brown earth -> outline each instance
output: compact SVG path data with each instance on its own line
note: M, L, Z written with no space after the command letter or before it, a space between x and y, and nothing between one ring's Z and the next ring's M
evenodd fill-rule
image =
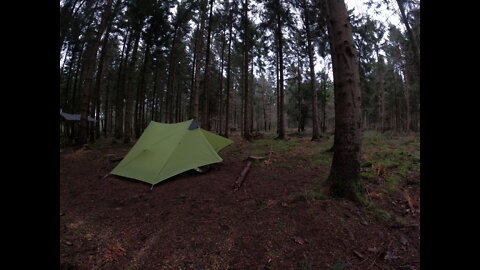
M111 146L87 150L61 149L60 157L60 269L338 269L420 269L419 196L419 174L411 171L396 192L385 194L377 192L381 175L374 181L365 181L371 199L377 207L373 209L341 199L329 198L316 200L304 195L328 175L329 165L309 166L305 159L299 158L300 154L315 145L306 138L293 138L298 144L295 148L284 153L264 153L270 162L255 163L239 191L233 193L233 184L245 165L250 144L235 138L236 143L221 152L223 163L212 165L212 170L205 174L186 172L154 186L115 176L104 178L118 163L109 161L109 157L125 156L131 146ZM387 210L391 217L381 216Z

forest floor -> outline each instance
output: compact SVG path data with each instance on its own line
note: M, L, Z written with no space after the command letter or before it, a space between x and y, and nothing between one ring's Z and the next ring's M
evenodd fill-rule
M327 151L333 145L333 137L324 137L318 142L310 142L310 137L293 134L285 141L274 140L267 136L262 136L253 142L242 141L240 137L231 137L236 142L219 152L225 161L214 165L208 173L198 174L192 171L181 174L158 184L151 190L148 184L115 176L104 177L119 163L110 161L111 157L123 157L133 145L114 144L105 139L83 149L64 148L60 150L60 269L323 269L327 270L358 269L420 269L420 140L418 135L388 136L373 132L364 132L362 150L362 180L367 192L367 205L362 206L343 199L332 198L322 193L318 186L328 175L333 153ZM243 185L237 192L233 192L233 184L246 164L245 160L249 155L264 156L266 160L254 163Z

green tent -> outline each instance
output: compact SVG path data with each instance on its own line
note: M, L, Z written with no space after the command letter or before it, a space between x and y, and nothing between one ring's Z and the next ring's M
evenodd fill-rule
M149 183L153 185L183 172L206 165L223 161L223 159L216 153L223 148L233 143L233 141L205 130L201 129L196 121L192 119L187 121L173 124L167 124L151 121L143 133L129 152L117 166L112 170L111 174L131 178Z

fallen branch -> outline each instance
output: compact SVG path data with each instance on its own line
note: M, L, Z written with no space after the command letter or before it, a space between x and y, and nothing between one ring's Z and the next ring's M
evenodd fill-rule
M245 178L251 167L252 163L253 162L249 160L247 163L246 167L243 169L239 177L238 176L234 184L234 192L238 190L241 186L245 180Z

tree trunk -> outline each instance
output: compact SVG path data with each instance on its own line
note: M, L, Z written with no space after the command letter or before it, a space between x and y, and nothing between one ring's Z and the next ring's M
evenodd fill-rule
M322 97L321 103L322 101L322 117L321 130L324 135L326 131L326 100L327 92L326 94L327 88L327 84L326 86L327 81L327 77L326 76L323 85L323 89L321 99Z
M67 73L67 76L65 90L64 96L65 94L65 100L63 106L64 109L68 110L69 107L71 102L69 95L70 87L72 79L74 63L76 59L77 54L76 49L78 45L76 43L73 47L72 52L72 54L70 62Z
M378 69L377 67L378 74L377 72L378 77L377 80L378 86L377 86L379 98L379 108L380 124L380 128L381 132L385 132L385 109L384 88L384 74L385 72L384 59L382 55L378 55Z
M252 53L252 58L250 62L251 64L251 70L249 82L250 83L249 92L250 94L248 107L249 109L249 114L250 118L249 121L250 126L249 127L249 132L251 135L254 129L254 102L255 88L254 73L253 75L254 69L254 60L253 51Z
M229 130L230 104L230 93L231 81L230 83L231 77L231 52L232 34L232 30L233 20L232 16L233 14L233 10L229 10L229 41L228 46L227 67L227 71L226 92L226 98L225 119L225 130L223 135L228 138L229 134Z
M218 120L217 123L216 132L220 134L222 133L222 128L223 108L223 80L224 60L224 55L226 39L225 27L223 27L222 41L221 52L221 62L219 75L220 77L220 85L218 93L218 103L219 103L217 112L217 116Z
M278 103L279 111L279 133L277 139L286 139L285 133L286 129L286 111L284 107L285 102L284 83L284 75L283 68L284 70L283 55L283 46L282 21L278 10L276 15L277 21L277 36L278 40L279 74L279 105ZM279 0L277 0L278 9L280 9L280 4Z
M248 86L250 81L248 80L249 76L248 70L249 62L248 55L249 51L248 32L248 0L245 0L243 9L243 25L244 29L243 46L244 62L243 60L244 74L244 90L243 123L243 137L248 140L251 140L251 136L249 128L250 126L250 118L249 99L250 101L249 92Z
M333 195L344 197L353 200L357 200L360 193L362 192L359 184L361 136L361 94L357 54L354 44L351 27L345 4L343 0L327 0L328 28L329 41L331 50L334 81L335 115L335 125L334 148L333 158L329 177L327 183L331 184L331 191Z
M210 9L208 23L207 37L206 52L205 66L203 92L203 96L202 121L202 128L210 131L209 110L209 87L208 82L209 84L210 70L210 56L211 52L210 47L211 40L212 20L212 14L213 10L214 0L210 0Z
M279 69L279 57L278 42L278 38L276 38L276 42L277 48L275 54L276 58L275 62L276 82L276 113L277 119L276 117L277 127L277 136L280 132L280 88Z
M174 97L174 74L176 67L175 51L175 47L177 39L178 26L176 26L174 30L174 32L171 46L170 50L169 61L169 65L167 82L166 101L167 99L166 106L167 122L169 123L173 123L174 121L174 101L173 103Z
M197 53L196 45L197 47L196 37L194 40L193 57L192 62L191 77L190 94L189 113L189 119L192 119L193 117L194 98L195 78L195 73Z
M403 87L404 89L406 108L406 131L409 132L412 130L411 125L411 118L410 93L410 83L409 76L406 71L405 64L406 63L402 63L402 70L404 77Z
M310 85L312 93L312 136L311 141L317 141L320 139L319 130L318 107L317 93L315 85L314 55L312 41L312 36L310 28L310 21L307 3L306 0L303 1L303 8L305 16L305 28L307 39L307 48L309 60Z
M110 107L109 100L109 96L111 81L110 78L107 82L105 93L104 115L104 128L103 133L105 138L110 134L110 130L109 128L111 125L111 116L110 111L111 113ZM107 77L110 77L111 72L109 70L107 73Z
M83 75L81 80L83 93L81 108L81 116L79 126L79 140L78 142L81 146L87 142L88 122L88 117L90 109L90 96L92 91L93 85L93 78L95 70L96 62L96 56L100 42L101 37L107 27L107 23L111 12L112 2L114 0L109 0L106 5L104 11L102 15L101 21L97 32L92 27L87 31L88 35L93 35L87 43L86 54L84 65Z
M420 51L416 37L416 36L412 30L408 21L405 11L404 7L401 2L404 2L400 0L396 0L397 3L399 7L401 15L401 19L405 26L407 31L406 31L409 38L410 43L413 55L414 55L414 65L416 73L418 80L420 77Z
M95 138L99 138L100 134L100 121L99 117L100 113L100 102L101 90L103 87L103 83L105 80L103 77L104 71L108 68L107 54L107 49L110 27L109 27L106 32L102 46L100 60L99 59L98 70L96 79L95 92L94 90L95 96L96 112L95 116L96 120L95 125Z
M135 136L137 139L140 137L144 127L143 119L144 119L143 112L144 108L145 92L145 78L147 74L147 69L149 61L150 55L150 48L151 44L147 43L145 48L144 57L144 61L142 69L140 81L138 85L137 96L137 100L135 108Z
M200 66L202 57L201 53L203 50L203 35L205 24L205 18L207 2L206 0L202 0L200 4L201 5L200 10L200 27L197 33L197 36L195 42L196 55L195 72L195 85L193 95L193 99L192 118L198 120L199 116L199 109L200 87Z
M126 144L130 143L131 138L132 134L132 125L133 95L132 91L134 88L132 87L134 78L137 56L138 48L141 34L141 30L143 26L143 21L135 31L136 35L134 43L134 47L133 49L129 67L127 73L128 71L128 77L125 92L125 98L126 100L125 109L124 130L123 143Z
M126 41L123 45L122 51L122 55L119 66L119 74L117 84L116 102L115 117L115 138L120 140L123 136L124 101L123 100L125 96L125 85L124 83L126 75L126 67L131 44L132 33L131 32L127 34Z
M76 105L77 97L77 91L80 86L81 89L81 83L78 82L81 81L83 70L81 67L84 60L85 54L84 50L85 44L86 43L82 44L77 62L76 67L74 78L71 104L70 111L72 113L78 112L77 108L78 109Z

